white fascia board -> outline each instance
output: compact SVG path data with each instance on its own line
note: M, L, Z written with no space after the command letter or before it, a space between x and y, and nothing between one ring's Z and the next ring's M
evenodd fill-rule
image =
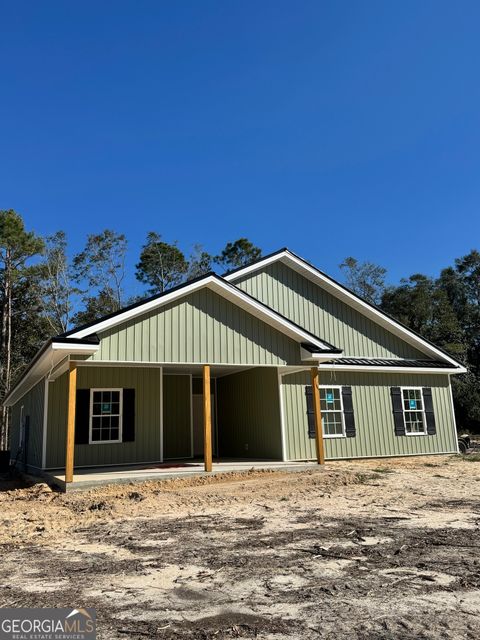
M99 350L100 346L99 344L95 345L91 344L81 344L57 343L53 342L51 346L53 351L63 351L68 353L72 355L79 354L92 354Z
M165 294L160 297L147 301L112 317L98 322L86 328L80 329L69 334L69 338L81 339L92 334L101 332L160 307L208 285L215 279L212 275L203 279Z
M357 310L367 317L428 355L437 357L459 367L460 363L432 345L360 298L320 272L303 260L287 251L283 251L233 273L225 275L224 279L231 282L252 272L260 269L276 261L282 261L298 272L302 274Z
M327 362L343 357L344 357L342 353L335 354L333 353L321 353L323 352L316 353L312 353L302 347L301 348L301 360L304 361Z
M210 276L206 278L166 294L158 298L146 302L113 317L108 318L93 325L70 334L69 337L80 339L92 334L101 332L172 302L202 288L208 288L243 309L297 341L308 342L316 346L320 349L330 349L330 346L315 338L307 332L296 326L288 320L249 296L242 291L214 276Z
M225 283L218 279L215 279L210 286L211 289L245 310L249 312L255 311L255 316L259 317L268 324L288 335L295 340L300 340L304 342L308 342L322 349L329 350L331 346L315 338L309 333L293 324L287 319L262 304L246 294L241 290L233 287Z
M415 367L389 366L347 365L327 364L319 364L319 369L323 370L338 371L384 373L398 373L439 374L448 374L453 375L465 373L467 370L463 367L457 367L456 369L448 368Z
M93 353L98 350L99 345L84 345L61 343L52 343L45 350L32 367L10 392L3 402L4 406L11 406L14 404L34 386L57 367L60 362L65 358L65 356L78 354Z

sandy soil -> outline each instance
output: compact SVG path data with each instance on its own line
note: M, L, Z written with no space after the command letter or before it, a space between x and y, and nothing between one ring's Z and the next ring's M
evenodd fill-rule
M202 479L180 480L111 487L66 495L52 492L44 485L0 491L0 606L89 606L97 608L98 638L303 638L394 639L480 638L480 462L469 462L459 457L433 457L329 464L323 469L301 473L255 472Z

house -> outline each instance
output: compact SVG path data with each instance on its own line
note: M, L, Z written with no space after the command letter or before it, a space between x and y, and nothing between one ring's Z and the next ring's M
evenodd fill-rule
M462 365L442 350L365 301L286 248L220 277L211 273L47 341L4 402L12 411L11 450L32 472L64 473L66 483L73 481L74 470L125 465L141 465L199 458L210 472L213 458L294 461L457 453L457 442L450 375L466 372Z

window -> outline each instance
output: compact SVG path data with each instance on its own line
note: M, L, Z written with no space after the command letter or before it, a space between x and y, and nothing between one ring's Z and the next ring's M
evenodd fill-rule
M345 437L344 418L341 387L324 387L319 387L320 393L320 401L323 433L325 437Z
M402 400L405 428L406 435L422 435L426 433L426 424L423 397L421 388L402 388Z
M122 442L122 421L123 399L123 389L90 389L90 433L89 444Z

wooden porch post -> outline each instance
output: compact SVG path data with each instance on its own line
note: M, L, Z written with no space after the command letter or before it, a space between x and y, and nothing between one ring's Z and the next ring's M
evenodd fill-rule
M210 365L204 365L203 370L203 393L204 425L204 463L206 472L212 472L212 434L211 411L211 400L210 377Z
M69 365L68 382L68 398L67 421L66 448L65 481L67 483L73 482L74 454L75 430L76 397L77 377L77 368L76 364L71 362Z
M311 379L313 403L315 428L315 438L317 459L317 463L321 465L325 464L323 432L322 427L320 402L319 383L319 372L317 367L311 367Z

